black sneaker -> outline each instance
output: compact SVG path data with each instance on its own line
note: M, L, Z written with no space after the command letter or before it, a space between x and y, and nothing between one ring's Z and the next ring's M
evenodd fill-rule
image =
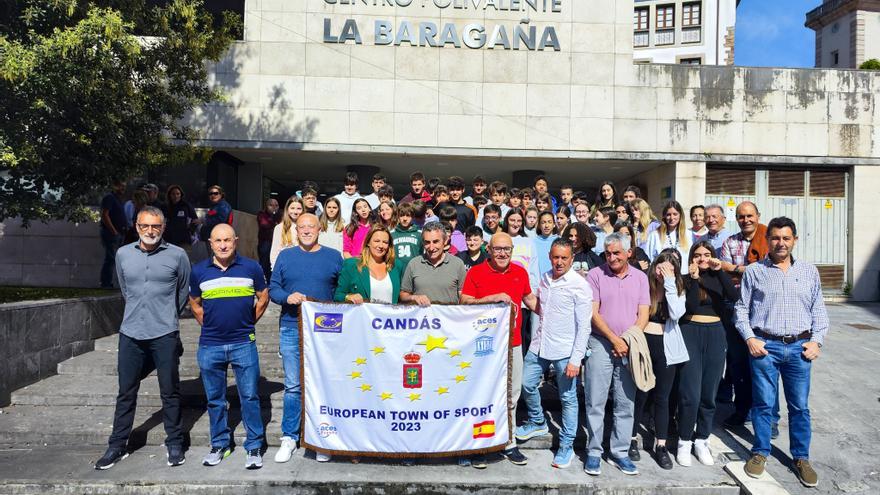
M179 445L168 445L167 448L167 465L172 467L181 465L185 463L185 457L183 447Z
M502 455L506 458L512 463L516 465L526 465L528 461L528 458L520 452L520 450L516 447L515 447L502 451Z
M485 469L488 467L487 456L480 454L472 456L470 464L473 468L480 469Z
M673 464L670 457L667 449L665 445L658 445L655 449L655 454L656 460L658 464L662 469L669 470L673 469Z
M628 450L628 455L631 461L640 461L640 453L637 439L633 439Z
M96 470L106 470L111 468L118 462L129 456L129 454L125 448L120 449L111 447L109 447L101 458L96 462L95 467Z
M779 433L779 428L777 423L772 423L771 426L771 439L776 439L779 437L780 431Z

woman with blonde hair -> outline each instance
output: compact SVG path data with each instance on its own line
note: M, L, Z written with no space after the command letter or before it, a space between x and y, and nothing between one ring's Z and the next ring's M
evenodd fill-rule
M396 228L397 224L397 208L391 201L382 201L376 209L376 212L378 217L378 221L390 231Z
M274 227L273 234L272 243L270 251L270 266L274 267L274 264L279 254L282 250L296 245L297 241L296 226L296 220L302 214L305 209L305 205L303 201L300 197L294 195L287 200L284 207L282 221Z
M366 303L397 304L400 287L401 271L395 262L395 256L391 232L381 224L373 223L364 240L364 247L359 256L346 259L341 270L337 287L334 294L334 300L340 302L344 301L357 304Z
M640 198L636 198L626 204L627 212L636 234L634 241L635 245L643 249L646 248L649 235L659 227L660 223L656 218L649 204L644 200Z
M649 258L653 261L662 250L669 248L675 249L680 253L682 259L687 259L688 253L693 242L693 236L691 231L687 229L682 206L677 201L673 200L666 203L662 210L662 221L657 229L650 233L645 251ZM687 273L687 267L682 266L682 274Z
M330 197L325 202L320 218L320 225L321 231L317 242L322 245L336 250L342 253L343 247L343 233L345 226L341 214L341 202L335 197Z

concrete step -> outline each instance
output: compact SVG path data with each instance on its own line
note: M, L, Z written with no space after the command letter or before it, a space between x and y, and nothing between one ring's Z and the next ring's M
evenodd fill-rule
M21 389L13 393L11 403L15 405L56 407L61 406L114 406L118 391L118 380L116 376L102 375L87 377L80 375L56 375ZM184 407L202 408L206 406L206 399L201 379L183 379L181 383L181 400ZM269 406L280 409L283 405L283 381L271 381L264 378L259 382L259 391L264 407ZM138 397L138 407L158 408L162 406L157 379L149 378L141 382ZM234 378L228 379L227 400L234 405L238 405L239 401Z
M563 469L551 469L552 451L528 452L529 462L526 466L515 466L496 455L490 456L490 467L484 470L458 467L454 459L419 460L416 466L406 468L396 461L363 459L359 464L352 464L346 457L336 457L329 463L316 463L312 454L299 449L288 463L280 464L271 461L275 451L270 449L260 470L248 471L243 468L245 453L240 448L218 466L209 468L199 464L206 447L196 446L187 451L187 461L182 467L168 468L165 463L165 449L160 446L141 448L108 471L94 471L93 464L103 453L104 447L61 448L51 447L0 452L0 493L17 495L94 493L139 495L178 494L190 495L241 494L251 495L348 493L373 494L525 495L530 494L585 495L673 495L691 494L712 495L738 495L739 488L723 470L722 466L696 466L665 472L649 460L638 463L641 476L626 476L608 464L602 463L602 476L590 477L582 472L583 452L578 452L570 467Z
M116 350L105 350L91 352L77 356L58 364L58 374L65 375L84 375L88 376L105 375L117 375L118 356ZM260 366L262 375L274 379L280 380L283 376L283 369L281 361L276 352L271 352L260 353ZM184 353L180 361L179 371L182 380L189 378L199 378L199 368L196 357L196 350L194 346L184 347ZM234 377L231 366L227 373L227 377Z
M22 448L43 445L53 446L105 445L111 432L114 409L113 405L87 406L44 406L16 405L4 410L0 417L0 445ZM163 445L165 438L160 407L139 404L130 443L135 446L148 445ZM208 415L204 408L184 407L182 411L184 431L188 433L191 445L209 445L210 440ZM262 414L267 433L266 439L269 446L278 446L283 409L263 406ZM521 448L532 450L549 449L555 445L553 440L557 431L558 415L551 413L550 424L552 434L534 438L521 444ZM230 404L229 423L234 429L237 445L243 444L245 434L240 419L240 410L236 404ZM585 431L580 427L575 443L576 448L584 448L586 441Z

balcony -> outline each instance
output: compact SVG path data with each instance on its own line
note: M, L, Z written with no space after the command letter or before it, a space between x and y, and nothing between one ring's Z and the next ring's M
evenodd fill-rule
M645 47L649 46L650 39L650 35L649 31L638 31L634 32L633 39L633 43L634 47Z
M850 2L851 2L856 0L832 0L828 1L826 0L823 4L807 13L806 18L805 26L813 28L811 25L825 15L839 8L843 5Z
M654 44L655 46L666 45L671 45L675 43L675 32L674 28L672 29L667 29L657 30L655 33Z
M697 26L698 27L690 27L682 29L681 38L682 43L701 43L701 27Z

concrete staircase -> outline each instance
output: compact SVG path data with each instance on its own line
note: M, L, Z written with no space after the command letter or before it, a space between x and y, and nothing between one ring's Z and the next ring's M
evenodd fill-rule
M116 376L118 336L114 335L95 341L95 350L64 361L58 365L58 374L14 392L11 405L0 417L0 446L25 447L43 445L105 445L111 431L113 414L118 385ZM283 394L283 372L278 350L278 308L273 306L258 325L257 338L262 376L260 387L268 445L275 446L279 441ZM204 394L196 358L196 352L200 329L194 319L182 319L180 327L184 351L180 365L184 425L193 446L209 445L209 427ZM134 429L131 441L132 446L162 445L165 436L161 418L161 404L157 382L153 373L141 383ZM227 398L230 403L230 424L235 425L238 445L244 440L234 376L230 367ZM545 405L553 412L559 409L555 388L550 385L544 387L547 398ZM552 435L527 441L523 448L551 448ZM579 446L586 439L581 432Z

